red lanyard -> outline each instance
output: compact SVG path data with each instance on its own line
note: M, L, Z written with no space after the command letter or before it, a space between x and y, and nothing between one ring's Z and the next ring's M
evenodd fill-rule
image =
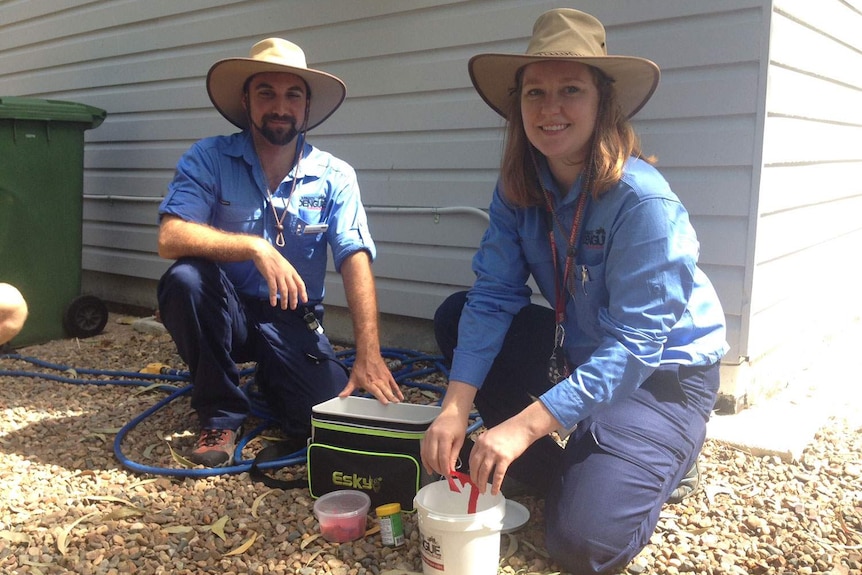
M552 197L543 184L541 173L533 148L530 148L531 156L540 187L544 195L547 211L551 220L548 225L548 235L553 258L555 285L555 323L554 348L550 357L548 379L553 384L557 383L561 378L567 378L571 373L569 363L566 358L563 346L565 338L565 328L566 288L574 263L577 253L580 230L590 192L589 188L591 169L586 171L582 188L579 194L568 241L563 277L561 283L557 246L554 234L554 221L563 233L565 230L554 210Z
M589 192L585 189L580 192L569 236L562 281L561 283L558 262L558 250L553 229L553 225L549 225L548 234L554 264L555 288L556 304L555 302L556 320L558 328L562 325L565 319L565 309L566 305L565 288L569 279L577 252L577 243ZM560 228L564 230L553 209L552 199L550 193L543 189L548 213L557 223Z

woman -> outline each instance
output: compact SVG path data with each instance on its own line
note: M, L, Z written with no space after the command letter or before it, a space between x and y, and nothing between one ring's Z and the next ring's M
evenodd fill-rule
M474 87L487 103L508 121L501 175L490 206L490 223L472 264L477 278L470 291L452 295L439 308L434 323L441 351L453 361L441 413L426 433L421 455L426 469L445 475L457 466L461 451L473 481L499 492L505 477L546 498L546 542L552 558L564 569L577 573L607 573L623 567L648 543L664 503L696 463L719 386L719 360L727 350L723 313L715 291L696 263L700 247L683 206L642 152L628 119L646 103L659 81L658 66L646 59L606 55L604 26L589 14L560 8L539 16L526 54L482 54L470 59L469 68ZM464 445L468 415L475 403L487 427L471 449ZM554 310L531 304L527 280L531 275ZM568 441L555 441L553 431Z

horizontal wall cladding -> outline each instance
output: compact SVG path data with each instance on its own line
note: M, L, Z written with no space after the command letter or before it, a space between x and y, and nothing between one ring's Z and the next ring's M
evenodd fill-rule
M862 284L853 254L857 254L862 246L862 231L856 231L822 243L798 253L798 257L775 260L759 266L756 297L752 304L756 311L752 318L750 350L752 360L780 347L800 348L801 355L809 351L812 338L821 338L826 334L841 334L843 329L862 313L862 300L858 297ZM804 280L820 272L815 282ZM774 298L768 294L778 294Z
M496 180L501 150L502 120L485 105L472 88L466 69L468 59L479 52L523 52L535 17L544 10L571 3L521 0L447 1L443 0L305 1L265 0L150 0L146 2L45 0L0 5L0 93L79 101L108 110L105 124L86 133L84 225L84 268L155 280L167 264L156 257L156 208L180 155L198 138L233 130L212 108L203 85L208 68L216 59L245 55L253 42L272 34L290 38L305 48L310 64L340 76L348 85L348 99L335 115L309 135L313 143L347 160L356 168L380 253L376 268L382 311L429 318L444 295L471 284L470 260L487 221L474 213L435 215L434 208L486 209ZM689 209L703 247L701 262L716 283L731 324L738 326L748 297L743 283L751 241L748 235L757 148L756 128L763 42L763 0L739 0L719 4L684 0L590 0L577 4L607 24L609 52L635 54L654 59L663 69L662 83L653 99L635 119L647 152L658 156L658 166ZM426 214L397 214L386 208L427 208ZM337 286L330 288L333 303L341 301Z
M803 0L775 0L770 49L771 64L766 104L767 111L756 252L756 288L751 299L752 319L750 354L755 358L804 333L815 333L828 318L849 318L862 312L857 296L859 279L854 265L848 262L849 255L862 251L862 187L857 176L862 168L862 48L862 5L858 2L827 0L814 3ZM813 303L811 282L798 281L816 271L824 272Z

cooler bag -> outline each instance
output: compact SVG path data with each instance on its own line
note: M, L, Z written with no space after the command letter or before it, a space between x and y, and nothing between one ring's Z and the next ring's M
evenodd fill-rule
M359 490L369 495L372 508L386 503L399 503L404 511L414 510L413 499L420 488L436 478L423 471L420 456L420 442L425 432L440 410L439 406L400 403L384 405L376 400L351 396L347 398L335 398L319 404L312 409L312 435L307 454L308 484L311 495L316 498L333 491L346 489Z

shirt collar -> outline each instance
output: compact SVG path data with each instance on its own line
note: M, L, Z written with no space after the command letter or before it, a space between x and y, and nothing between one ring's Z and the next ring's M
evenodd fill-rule
M299 172L300 177L319 177L325 172L325 163L321 157L321 151L306 141L300 135L299 137L303 144L303 153L300 161ZM226 154L235 157L241 157L249 166L255 166L258 162L258 160L250 130L244 130L231 144L226 150ZM288 176L290 177L295 171L295 167Z
M561 192L555 180L551 174L547 159L543 156L538 157L539 177L546 190L553 196L556 205L565 205L575 202L583 185L583 173L579 176L565 197L561 198Z

